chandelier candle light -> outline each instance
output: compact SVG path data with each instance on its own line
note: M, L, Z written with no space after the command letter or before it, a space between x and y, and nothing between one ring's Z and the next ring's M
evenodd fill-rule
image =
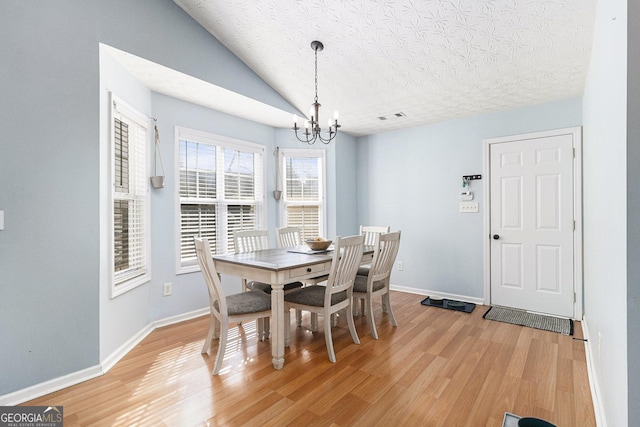
M322 51L324 47L320 41L312 41L311 46L315 53L315 98L309 112L310 120L305 120L304 125L304 131L301 138L298 132L299 128L297 122L298 118L294 113L293 118L294 125L292 129L299 141L308 143L310 146L318 140L325 144L329 144L336 136L340 126L338 123L338 112L335 110L333 121L329 118L328 125L328 138L323 138L321 134L322 129L319 124L319 109L321 105L318 101L318 74L317 57L318 51Z

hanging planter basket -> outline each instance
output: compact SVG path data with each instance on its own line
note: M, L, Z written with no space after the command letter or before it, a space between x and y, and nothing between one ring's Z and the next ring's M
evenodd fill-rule
M165 180L163 164L162 162L159 144L159 134L157 124L154 124L155 136L154 160L153 169L153 176L149 177L153 188L156 189L163 188L165 184ZM160 159L161 171L161 175L157 175L157 161L158 157ZM156 119L153 120L156 121Z
M164 186L165 178L164 176L151 176L150 178L152 186L156 189L165 187Z

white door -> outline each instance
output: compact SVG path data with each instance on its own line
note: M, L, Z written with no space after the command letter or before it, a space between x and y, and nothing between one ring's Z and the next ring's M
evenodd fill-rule
M574 294L575 290L574 261L574 162L576 133L566 132L557 134L546 132L502 139L489 144L490 192L490 298L491 304L522 309L559 316L574 317Z

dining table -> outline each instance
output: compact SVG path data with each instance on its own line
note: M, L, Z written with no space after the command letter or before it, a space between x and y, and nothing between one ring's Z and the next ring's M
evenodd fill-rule
M285 311L284 292L283 288L285 284L330 274L334 254L332 249L324 251L312 251L306 245L298 247L259 250L250 252L221 255L213 255L215 267L219 274L224 275L236 276L251 281L257 281L271 284L272 289L271 298L270 337L272 353L272 362L275 369L280 370L284 365L285 342L284 315ZM370 263L373 258L374 247L366 244L363 249L362 264Z

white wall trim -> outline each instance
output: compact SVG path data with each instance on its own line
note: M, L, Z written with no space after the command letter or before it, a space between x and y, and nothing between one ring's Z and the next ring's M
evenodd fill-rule
M77 384L96 377L101 376L103 372L99 364L91 367L75 372L41 383L4 395L0 396L0 406L14 406L19 404L42 396Z
M0 406L14 406L25 402L83 382L100 376L106 373L118 362L149 335L155 329L193 319L209 314L209 306L201 309L158 320L147 325L111 354L104 359L101 364L75 372L16 391L11 393L0 396Z
M484 305L484 301L483 298L479 298L462 295L448 293L444 293L436 291L432 291L419 288L413 288L395 285L391 284L390 287L391 290L400 292L416 294L417 295L421 295L425 297L432 296L438 298L450 299L460 301L477 304L478 305Z
M593 406L595 415L596 423L597 427L607 427L608 425L606 420L605 411L600 398L600 388L597 376L595 371L593 362L594 358L592 352L594 346L591 345L591 342L588 323L585 315L581 322L582 332L583 332L587 369Z
M193 311L170 317L158 320L153 323L155 329L174 324L193 319L209 314L209 307L207 307Z
M107 372L119 361L134 348L155 329L152 324L148 324L141 330L124 343L102 361L101 365L103 373Z

